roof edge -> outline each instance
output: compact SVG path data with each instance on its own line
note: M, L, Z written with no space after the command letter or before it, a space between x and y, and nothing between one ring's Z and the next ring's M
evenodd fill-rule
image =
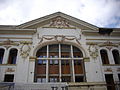
M61 12L57 12L55 13L54 13L41 17L37 19L32 20L24 23L17 26L19 28L25 28L30 26L41 22L45 20L47 20L53 18L57 16L61 16L62 17L63 16L70 20L71 20L84 26L90 28L94 30L98 29L99 27L96 26L84 21L74 17L67 14L65 14Z

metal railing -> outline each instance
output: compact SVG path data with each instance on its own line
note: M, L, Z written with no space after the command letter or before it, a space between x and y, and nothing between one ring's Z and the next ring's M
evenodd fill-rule
M14 90L14 87L15 83L10 83L12 82L8 83L10 82L0 82L0 90Z

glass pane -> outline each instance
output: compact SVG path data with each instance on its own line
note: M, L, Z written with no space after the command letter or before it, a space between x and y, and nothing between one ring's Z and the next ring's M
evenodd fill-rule
M47 58L47 56L43 56L43 58Z
M42 78L42 82L45 83L46 82L46 78Z
M71 57L71 50L70 45L68 45L62 44L61 47L61 57L63 58L67 58Z
M41 78L37 78L37 82L42 82L42 79Z
M54 45L49 45L49 57L51 58L55 58L59 56L59 45L57 44L52 44Z
M46 64L46 60L43 60L43 64Z
M101 57L103 64L109 64L108 55L106 50L100 50Z
M76 47L73 46L73 54L74 58L78 58L83 57L83 55L81 51Z
M40 83L45 83L46 82L46 78L42 77L38 78L37 77L37 82Z
M120 64L120 56L118 50L114 50L112 51L113 55L113 59L114 57L115 64Z
M4 49L0 49L0 64L2 64L4 53Z
M51 77L49 78L49 82L58 82L59 81L57 76L53 77Z
M47 46L45 46L43 47L37 51L36 55L37 57L42 56L46 57L47 55Z
M71 81L71 77L69 76L64 76L60 79L62 79L62 82L70 82Z
M49 52L59 52L59 48L58 44L52 44L54 45L49 45Z
M58 64L58 60L54 60L54 64Z
M61 63L63 65L70 65L70 60L62 60Z
M5 74L4 81L5 82L13 82L14 80L14 75L12 74Z
M38 60L38 64L41 65L42 64L42 60Z
M9 53L8 64L16 64L16 59L18 50L16 49L11 49Z
M83 82L84 80L83 81L84 77L82 76L75 76L75 82Z
M54 64L53 60L50 60L50 64Z

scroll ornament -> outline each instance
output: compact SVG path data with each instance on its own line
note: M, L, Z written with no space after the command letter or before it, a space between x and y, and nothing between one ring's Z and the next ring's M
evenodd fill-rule
M91 57L93 58L97 58L98 56L98 50L96 46L94 45L90 45L88 49L89 52Z
M21 55L23 58L27 58L29 55L31 49L29 44L31 43L24 42L26 43L22 43L21 50L20 48Z

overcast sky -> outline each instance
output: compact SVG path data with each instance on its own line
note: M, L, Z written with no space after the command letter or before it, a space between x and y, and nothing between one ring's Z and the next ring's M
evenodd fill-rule
M0 0L0 24L3 25L18 25L29 21L35 19L42 17L46 15L48 15L59 11L69 15L77 18L81 20L83 20L87 22L97 26L100 27L107 27L120 28L120 0Z

